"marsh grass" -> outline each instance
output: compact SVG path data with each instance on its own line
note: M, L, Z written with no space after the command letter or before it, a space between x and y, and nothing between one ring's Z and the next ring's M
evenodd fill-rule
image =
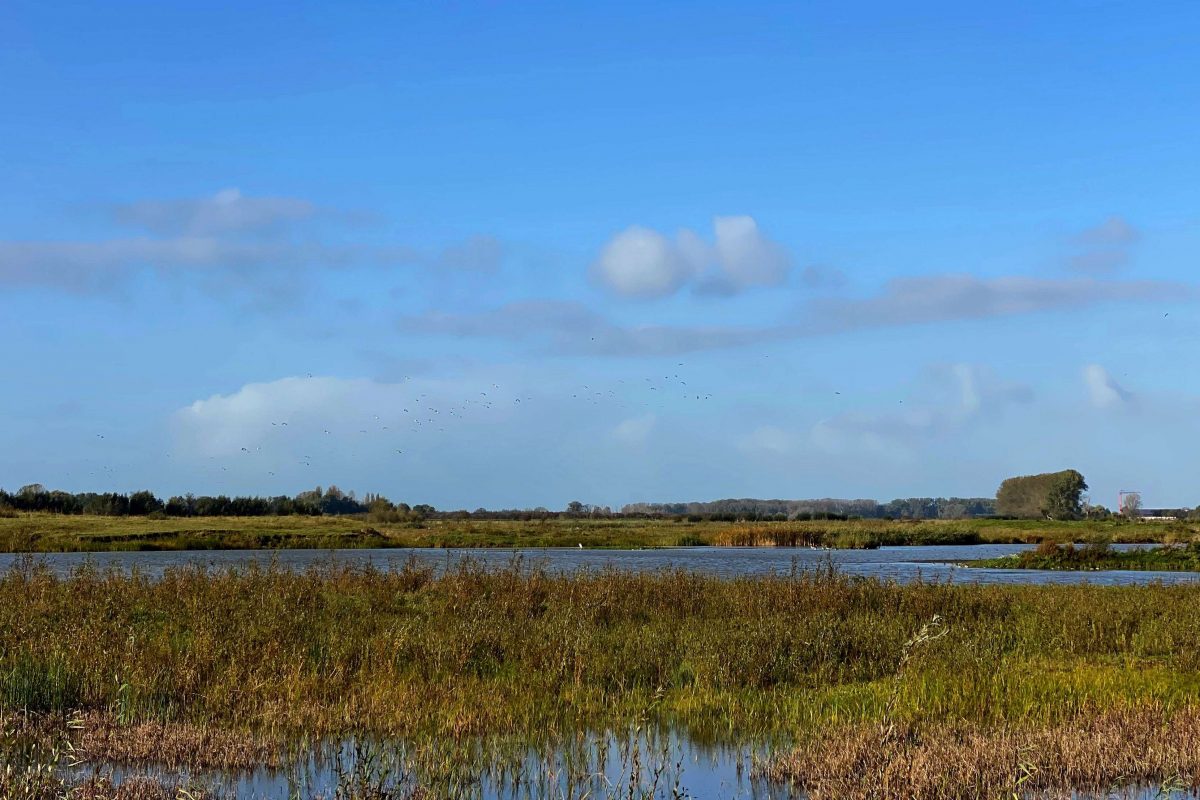
M545 547L632 548L715 545L732 546L805 546L851 548L909 545L1115 541L1136 543L1189 542L1199 534L1200 526L1179 522L1074 521L1070 522L989 519L914 521L864 520L743 523L627 518L510 520L443 519L389 523L358 516L207 517L181 518L119 517L23 513L0 517L0 552L147 551L235 549L312 549L428 547Z
M299 574L264 565L210 572L198 567L168 570L160 580L84 567L65 580L31 562L0 576L0 701L7 710L101 713L123 722L174 722L319 736L340 732L451 737L550 731L628 723L663 690L651 716L705 742L791 733L829 721L877 720L888 704L903 645L935 614L951 629L909 669L893 710L898 717L993 719L1063 716L1086 702L1106 706L1147 697L1176 705L1200 688L1196 642L1200 640L1200 586L955 586L933 583L895 584L820 571L728 580L685 572L645 574L606 569L556 575L519 560L496 570L465 560L443 575L413 560L393 572L331 564Z
M413 561L393 572L330 564L299 574L264 565L210 572L200 567L167 570L160 579L86 567L63 579L29 559L0 576L0 713L11 719L82 720L68 741L82 753L134 763L169 761L184 766L269 764L286 745L347 736L405 740L420 757L421 786L468 786L473 769L505 752L554 751L580 730L671 730L698 743L786 746L807 741L826 765L893 754L864 764L890 775L893 762L951 757L951 745L968 734L978 742L1046 749L1070 730L1108 719L1141 725L1149 738L1157 723L1187 737L1200 707L1200 586L969 586L919 582L901 585L822 570L728 580L685 572L637 573L608 569L558 575L519 560L497 570L466 560L444 574ZM803 760L773 766L773 775L833 786L838 772ZM1191 762L1178 762L1179 775L1193 776Z

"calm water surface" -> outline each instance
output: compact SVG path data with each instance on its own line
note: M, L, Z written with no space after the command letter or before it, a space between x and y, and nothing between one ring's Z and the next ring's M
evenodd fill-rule
M1186 583L1200 580L1200 573L1108 570L1085 572L1065 572L964 568L961 562L1012 555L1031 549L1032 545L996 545L973 545L889 547L872 550L826 550L803 548L728 548L706 547L641 550L533 549L372 549L326 550L135 552L40 554L31 556L63 576L89 562L96 567L135 570L155 578L171 567L202 565L216 569L257 564L300 570L336 562L349 565L370 565L380 569L397 569L412 559L442 570L468 559L489 566L507 566L519 557L523 563L565 573L586 569L613 568L640 571L679 569L726 577L788 573L792 568L815 569L832 563L844 573L902 581L918 579L964 583L1104 584ZM25 555L0 553L0 570L6 570ZM1114 545L1120 549L1134 549L1139 545Z
M485 800L530 800L546 798L626 798L632 778L639 789L635 796L665 800L680 798L727 798L731 800L778 800L805 797L791 786L770 783L752 777L755 759L769 755L768 749L710 748L667 733L652 743L643 740L638 748L640 770L631 768L630 748L612 742L599 753L594 744L580 750L559 750L548 755L529 754L519 766L473 772L458 787L472 786L465 796ZM337 797L348 788L338 775L354 774L357 750L350 741L333 746L323 746L290 768L236 773L204 772L191 774L151 767L134 770L100 765L77 770L85 774L94 770L111 777L119 783L135 775L150 775L174 782L216 789L221 796L246 800L290 800L297 797ZM1100 795L1080 792L1072 796L1078 800L1105 798L1144 800L1199 798L1195 791L1164 791L1158 786L1126 786ZM366 774L386 788L399 788L394 781L397 774L387 753L402 753L403 746L385 743L375 756L368 755Z

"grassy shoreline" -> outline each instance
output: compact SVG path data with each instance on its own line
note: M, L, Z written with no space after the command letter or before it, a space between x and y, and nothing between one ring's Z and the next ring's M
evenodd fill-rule
M401 523L372 521L368 516L197 517L186 518L115 517L26 513L0 517L0 552L74 552L241 549L323 549L346 548L477 547L505 548L568 547L627 549L685 546L806 546L840 548L867 548L902 545L1067 542L1101 542L1155 543L1190 540L1200 534L1200 525L1189 523L1099 521L953 520L919 521L858 520L736 523L663 519L431 520Z

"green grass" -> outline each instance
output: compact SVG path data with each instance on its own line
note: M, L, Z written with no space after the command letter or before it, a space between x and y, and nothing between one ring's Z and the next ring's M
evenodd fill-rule
M740 523L662 519L554 519L527 521L442 519L402 523L373 521L367 517L240 517L168 518L57 515L38 513L0 517L0 552L45 552L232 549L309 549L407 547L482 547L505 548L544 547L629 548L717 545L748 546L794 545L851 548L925 544L1076 542L1185 542L1200 534L1200 525L1183 523L1100 521L1061 522L1012 520L914 521L867 520Z
M1102 543L1079 547L1046 543L1034 550L1008 557L970 561L967 566L995 568L1075 571L1092 570L1146 570L1169 571L1200 571L1200 544L1170 545L1124 552L1113 549Z

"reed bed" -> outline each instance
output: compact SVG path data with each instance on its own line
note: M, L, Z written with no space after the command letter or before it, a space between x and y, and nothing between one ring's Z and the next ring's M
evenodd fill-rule
M925 525L904 523L868 521L836 521L830 522L760 523L731 525L714 533L712 544L719 546L762 547L814 547L844 549L874 549L882 546L925 545L967 545L983 543L984 539L979 530L963 524L931 523ZM1017 537L1014 533L1014 537L1024 541L1024 535Z
M1164 797L1200 786L1200 714L1195 707L1169 712L1154 703L1111 710L1044 727L1009 725L991 727L958 723L911 725L884 731L874 724L834 730L758 767L760 777L790 785L812 800L835 798L850 800L935 800L957 796L996 798L1105 796L1133 788L1150 789L1150 796Z
M493 571L467 561L442 576L414 562L394 572L332 565L298 574L265 566L209 573L198 567L168 571L161 580L84 568L64 580L30 562L0 577L0 710L105 713L123 723L154 721L228 726L263 732L471 735L536 731L626 721L662 692L655 715L705 740L792 733L829 721L872 720L882 714L905 642L933 615L945 620L950 632L911 666L895 708L900 716L983 720L1060 718L1087 703L1105 706L1149 697L1176 706L1200 688L1200 586L1111 587L898 585L822 571L730 580L680 572L641 574L607 570L558 576L521 562Z

